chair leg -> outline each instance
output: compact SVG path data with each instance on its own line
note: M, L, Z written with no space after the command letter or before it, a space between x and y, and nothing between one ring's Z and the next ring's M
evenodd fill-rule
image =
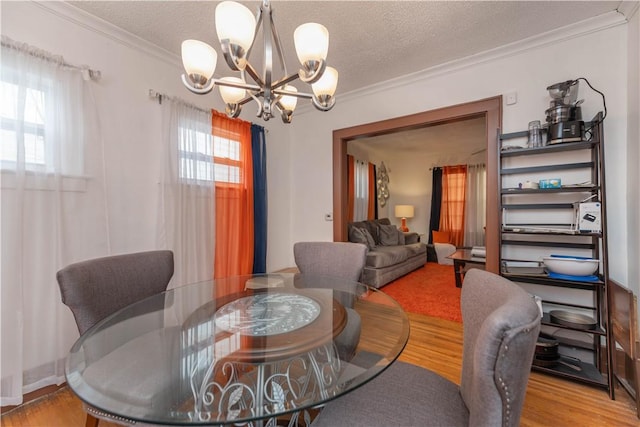
M89 414L87 414L86 423L85 422L85 427L97 427L99 422L99 419Z

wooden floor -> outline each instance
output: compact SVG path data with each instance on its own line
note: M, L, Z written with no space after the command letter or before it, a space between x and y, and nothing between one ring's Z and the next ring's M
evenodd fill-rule
M521 422L521 426L579 426L583 427L596 426L636 427L640 425L640 421L636 418L635 405L623 390L617 388L615 401L610 400L604 390L575 383L539 373L533 372L530 378ZM444 320L413 314L409 314L411 322L411 334L408 345L400 357L401 360L428 368L457 383L459 379L461 362L462 334L461 324ZM85 417L81 403L66 387L54 393L4 414L0 425L8 427L18 426L41 427L84 427ZM101 422L99 427L117 427L113 423Z

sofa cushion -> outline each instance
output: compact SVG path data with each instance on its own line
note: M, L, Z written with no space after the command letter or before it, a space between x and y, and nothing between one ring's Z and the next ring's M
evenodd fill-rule
M409 257L414 256L420 254L425 254L426 257L426 245L420 242L416 243L410 244L407 244L403 246L408 252L409 250Z
M406 241L405 233L398 229L396 229L398 236L398 244L401 245L405 245Z
M380 268L389 266L404 262L407 258L411 256L412 251L406 246L383 246L381 245L376 247L376 250L368 253L366 259L366 267Z
M399 238L398 234L398 230L395 226L391 225L379 224L378 232L379 231L380 244L384 246L397 246L399 243L398 238Z

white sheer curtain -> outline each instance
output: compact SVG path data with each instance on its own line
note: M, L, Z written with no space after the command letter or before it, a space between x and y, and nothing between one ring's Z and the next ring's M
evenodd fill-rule
M174 253L175 272L169 287L173 287L211 279L213 274L215 239L215 187L213 163L213 144L211 112L202 111L179 100L163 96L161 104L162 114L162 135L163 167L161 181L158 239L159 248L171 249Z
M13 41L3 36L0 97L1 133L0 148L2 184L1 193L1 222L2 242L1 265L1 402L2 406L21 404L23 394L51 384L61 384L64 380L64 361L69 349L78 336L76 325L70 310L62 304L56 277L57 270L70 263L107 254L109 250L104 183L102 148L91 92L91 82L84 81L81 70L65 65L62 58Z
M484 246L485 242L486 208L486 168L485 164L478 164L476 165L467 165L467 186L466 191L464 245L467 246Z
M355 171L354 190L355 194L354 211L354 221L360 221L367 220L369 200L369 168L367 162L360 160L355 160Z

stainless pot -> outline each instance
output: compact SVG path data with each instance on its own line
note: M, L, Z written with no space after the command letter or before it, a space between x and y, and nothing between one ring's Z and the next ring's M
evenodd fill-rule
M570 121L580 120L582 119L581 108L577 106L567 105L557 105L551 107L545 111L546 115L546 122L553 124Z

